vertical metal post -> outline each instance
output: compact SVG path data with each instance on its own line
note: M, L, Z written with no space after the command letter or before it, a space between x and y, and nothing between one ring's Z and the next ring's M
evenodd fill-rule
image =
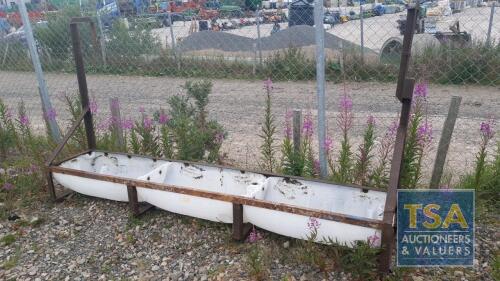
M325 64L324 41L323 9L323 0L316 0L314 8L315 35L316 43L316 71L317 93L318 115L318 129L319 151L320 174L323 178L327 176L327 162L324 144L326 135L325 132Z
M233 203L233 214L232 235L233 239L237 241L244 241L250 231L251 227L251 225L247 223L246 225L243 221L243 205L241 204Z
M9 43L6 43L6 46L4 54L2 61L2 66L4 65L6 60L9 49Z
M169 11L167 11L168 17L169 26L171 41L172 49L174 52L175 55L176 46L175 37L174 38L173 24L171 16L171 12Z
M121 149L125 148L125 144L123 130L121 124L121 116L119 102L118 98L114 97L116 98L110 98L110 110L112 118L112 129L114 134L116 135L117 141L116 145L120 147L120 149Z
M301 122L302 124L301 110L294 110L293 113L293 141L294 149L295 153L299 153L301 144L301 126L302 128Z
M252 73L254 77L256 75L257 61L257 44L255 43L253 43L253 51L252 68Z
M489 21L487 35L486 44L489 46L491 42L491 34L493 22L493 20L495 12L496 1L494 1L491 7L491 9Z
M175 62L176 62L178 70L180 70L180 63L177 52L175 37L174 38L173 24L171 12L169 9L167 12L168 16L169 28L171 40L172 50Z
M430 184L430 188L439 188L447 154L449 146L458 114L461 101L462 98L459 96L452 96L452 97L447 117L443 126L443 129L439 143L435 161Z
M364 65L364 18L363 20L364 16L363 13L364 13L362 5L360 1L360 37L361 57L361 61Z
M258 6L256 11L257 15L256 19L257 25L257 45L259 57L259 65L262 65L262 53L261 40L260 23L260 6Z
M81 101L83 110L89 107L89 101L87 83L84 65L82 52L81 47L80 36L77 23L71 23L70 28L73 50L78 83ZM88 148L92 150L96 148L96 140L94 131L92 113L88 110L84 118Z
M386 274L390 269L392 252L395 240L395 229L394 224L396 211L397 191L399 187L406 135L410 114L412 97L415 80L407 78L408 69L411 52L411 48L416 22L417 15L419 7L407 9L407 25L404 36L399 75L396 96L401 101L402 106L399 126L397 132L390 172L389 185L384 209L383 220L384 225L382 231L381 243L382 251L379 257L379 273Z
M99 27L100 35L99 39L100 39L101 54L104 66L107 67L106 50L105 39L104 34L104 30L102 24L101 18L98 10L97 13L97 20Z
M61 139L61 133L57 124L56 120L53 118L47 118L47 114L53 110L48 94L48 90L41 65L32 30L24 0L18 0L17 2L22 20L25 34L28 44L30 54L38 82L40 95L42 103L42 110L45 114L44 118L46 119L49 125L49 129L51 133L52 138L58 143Z
M139 209L139 205L137 191L136 187L132 185L127 185L127 190L129 203L129 207L130 211L133 216L138 216L140 213Z

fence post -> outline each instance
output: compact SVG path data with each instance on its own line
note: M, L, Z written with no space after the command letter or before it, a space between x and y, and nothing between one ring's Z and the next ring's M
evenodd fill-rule
M399 124L397 132L390 172L388 189L384 208L383 219L384 226L382 230L381 245L382 251L379 257L379 274L384 275L390 271L392 251L394 246L396 229L394 224L396 215L397 191L399 187L404 154L404 149L411 108L412 98L415 80L407 78L409 64L410 60L412 44L418 12L420 8L418 2L416 7L410 7L407 11L407 27L404 34L400 65L396 92L396 96L402 104Z
M6 46L4 54L2 61L2 66L4 65L6 60L9 48L9 43L7 43Z
M168 18L170 34L171 40L172 50L174 57L175 62L177 65L179 71L180 69L180 65L178 59L176 45L173 28L173 24L171 16L171 13L168 9L167 14L168 12ZM167 43L168 45L168 40Z
M439 143L435 161L430 184L430 188L439 188L440 181L443 173L443 170L448 150L455 124L458 114L461 101L462 98L459 96L452 96L451 101L447 117L443 126L443 129Z
M261 41L260 24L260 8L258 5L256 13L257 13L256 21L257 23L257 44L259 56L259 64L261 67L262 63L262 54Z
M493 22L493 20L495 12L496 1L494 1L491 7L491 9L488 28L487 34L486 45L488 45L489 46L491 42L491 34Z
M82 105L82 109L87 109L89 106L89 101L87 83L81 47L80 36L77 23L73 22L70 25L70 30L74 57L76 70L79 89L80 97ZM88 110L84 118L84 122L86 131L87 143L89 149L92 150L96 148L96 139L94 130L93 123L92 113Z
M102 59L105 67L107 67L106 50L105 40L104 36L104 32L101 19L99 12L98 10L97 13L97 21L99 26L100 34L99 40L100 38L101 53Z
M61 139L61 134L55 118L48 118L48 114L53 111L53 109L48 95L48 91L47 87L36 46L29 18L25 4L24 0L18 0L17 2L21 16L31 58L37 78L40 91L39 90L42 103L42 111L45 113L44 116L48 123L52 138L58 143Z
M301 114L301 110L293 110L293 138L294 150L296 154L300 152L301 138L301 127L302 127L301 123L302 119Z
M257 61L257 44L255 43L253 43L253 51L252 68L252 73L254 77L256 75Z
M110 110L112 118L112 126L113 134L117 137L117 141L116 146L117 144L120 148L124 148L125 146L123 131L121 124L121 118L120 107L118 98L114 97L115 98L110 98Z
M361 45L360 43L361 49L361 61L364 65L364 22L363 17L364 19L363 11L363 7L361 3L360 4L360 37Z
M316 73L317 93L318 115L318 129L320 173L321 177L323 178L327 176L327 162L324 144L325 140L325 68L324 39L323 12L323 0L316 0L314 8L315 36L316 42Z

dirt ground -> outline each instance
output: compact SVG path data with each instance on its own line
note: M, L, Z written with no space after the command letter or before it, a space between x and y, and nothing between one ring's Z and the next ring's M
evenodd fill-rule
M500 107L500 87L429 85L428 109L429 120L432 124L434 136L433 147L425 164L427 178L430 171L451 96L456 95L462 97L462 104L447 159L447 170L453 172L455 182L461 174L473 164L479 141L479 125L481 121L492 117L498 120ZM236 166L255 168L258 164L260 139L258 138L264 107L263 81L227 80L213 80L213 93L210 98L210 117L218 120L229 133L222 150L227 153L229 163ZM161 107L166 109L168 97L182 92L181 86L187 79L163 77L144 77L89 75L88 82L90 95L96 99L100 106L96 122L105 118L109 111L109 97L119 97L122 108L122 115L129 117L138 117L140 105L151 113ZM395 84L368 82L349 82L346 86L347 93L353 98L354 124L351 133L355 151L368 116L373 115L377 121L377 135L382 136L387 127L396 119L401 106L395 97ZM21 101L25 103L32 119L32 123L39 131L43 130L42 113L34 74L21 72L0 72L0 97L9 105L14 106ZM287 109L302 109L304 114L310 111L315 119L316 98L314 82L276 82L273 94L273 111L277 121L279 137L283 135L284 114ZM61 98L65 94L77 94L77 83L75 74L48 74L46 77L52 101L58 112L58 117L62 129L67 127L68 114ZM336 117L338 113L338 101L343 92L343 84L330 84L326 86L326 101L328 133L333 138L337 149L339 144L339 131L336 124ZM500 139L497 133L496 140Z

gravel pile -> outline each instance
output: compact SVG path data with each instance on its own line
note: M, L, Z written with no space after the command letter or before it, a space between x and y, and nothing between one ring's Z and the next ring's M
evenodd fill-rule
M179 44L179 48L184 52L206 50L218 50L230 52L254 52L254 44L257 44L258 40L234 34L223 32L203 31L194 33L187 37ZM287 28L276 33L271 36L261 37L261 47L263 51L269 51L283 49L291 47L306 47L315 45L315 31L314 27L302 25ZM342 39L334 35L325 32L325 47L334 50L339 50L342 42L344 49L360 48L358 46L348 41ZM366 48L367 52L373 52Z
M0 221L0 238L10 234L16 236L13 243L0 247L0 260L3 266L0 270L0 280L105 280L116 279L141 280L250 280L248 256L251 248L255 244L233 242L230 237L230 225L212 223L157 210L148 212L140 219L129 218L126 204L79 196L74 196L63 203L51 207L44 204L35 210L15 211L21 218L15 221ZM263 275L270 280L351 280L350 275L338 272L324 274L300 261L301 242L261 231L264 237L258 244L267 254ZM411 273L411 280L491 280L491 258L499 248L498 230L495 224L477 226L477 258L474 269L423 269Z

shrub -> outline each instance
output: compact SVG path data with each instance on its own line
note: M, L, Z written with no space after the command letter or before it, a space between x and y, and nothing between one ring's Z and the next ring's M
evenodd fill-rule
M264 62L264 71L265 75L277 80L307 80L315 78L315 61L308 59L300 48L291 47L283 51L279 51Z
M124 23L121 21L114 21L111 31L109 35L109 40L106 44L106 49L110 51L106 53L110 64L121 67L128 66L132 66L135 64L141 63L147 58L143 56L154 55L159 55L160 51L160 46L158 40L151 34L151 29L145 27L132 30L128 30Z

